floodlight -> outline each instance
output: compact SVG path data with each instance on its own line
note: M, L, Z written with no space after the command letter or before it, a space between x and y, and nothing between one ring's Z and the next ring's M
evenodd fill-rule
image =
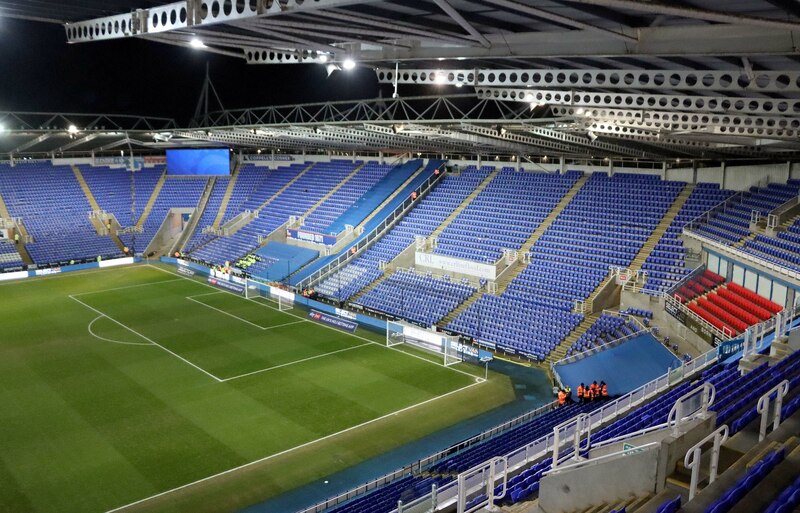
M461 81L459 81L455 83L455 87L460 88L464 85L463 84Z
M438 85L442 85L447 83L447 78L444 72L440 71L435 74L434 83Z
M583 107L580 107L576 109L575 113L576 115L580 115L584 114L585 111Z
M1 122L0 125L0 132L1 134L4 130L5 132L5 127Z
M67 130L69 134L73 135L77 134L79 130L78 129L74 124L69 125L69 126Z
M356 63L353 59L348 57L343 61L342 66L345 70L351 70L355 68L356 67Z
M196 37L195 37L190 40L190 45L192 48L199 49L205 48L206 46L202 40Z
M320 63L324 63L323 64L328 62L328 55L323 53L319 53L321 54L318 54L318 59Z
M337 71L341 69L338 65L334 64L328 64L326 67L327 75L329 76L335 71Z

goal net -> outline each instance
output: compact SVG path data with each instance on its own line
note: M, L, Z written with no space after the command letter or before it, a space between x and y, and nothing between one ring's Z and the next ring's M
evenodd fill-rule
M450 366L464 361L460 343L457 336L451 336L397 321L387 321L386 346L391 347L406 344L431 352L441 354L444 366Z
M245 295L247 299L259 299L267 301L271 303L281 311L287 311L292 309L294 303L293 298L294 294L290 292L270 286L270 285L247 278L246 280Z

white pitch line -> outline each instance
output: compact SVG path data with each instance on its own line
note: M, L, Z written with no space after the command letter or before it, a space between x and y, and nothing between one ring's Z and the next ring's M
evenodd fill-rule
M222 379L223 383L229 381L273 370L293 365L328 356L372 345L368 343L364 343L356 346L353 346L325 353L286 363L277 365L270 367L227 378Z
M115 513L146 502L193 486L240 470L275 458L317 443L363 427L368 425L446 397L460 392L472 387L480 384L479 382L475 382L460 388L409 406L362 423L285 450L265 457L218 473L139 500L107 511L106 513Z
M319 323L314 323L317 326L335 331L339 333L344 333L354 338L360 339L399 353L409 356L439 367L443 367L442 365L426 358L410 353L394 347L390 347L370 339L351 333L347 333L336 328ZM266 303L244 297L244 296L223 290L223 291L240 298L257 303L290 316L303 320L309 320L305 318L289 312L282 311ZM474 378L478 377L473 374L457 369L452 366L448 366L443 368ZM221 290L206 283L197 281L187 277L180 276L181 279L185 279L197 284L216 290ZM151 267L165 273L178 276L177 274L149 264L145 264Z
M222 291L214 291L216 292L211 292L200 294L196 294L188 297L193 297L191 298L198 297L203 297L213 295L217 295L225 293Z
M91 335L101 340L112 343L117 344L127 345L144 346L151 346L151 343L145 343L127 342L114 340L106 338L96 334L92 331L92 327L95 322L100 319L106 317L105 315L100 315L90 322L88 326L88 330Z
M128 330L154 345L158 347L189 365L205 374L218 382L222 382L222 380L183 357L127 326L111 317L99 310L83 302L72 295L68 295L69 298L79 303L100 315L107 318L113 322Z
M201 305L228 316L238 320L242 322L255 327L261 330L265 330L266 328L262 326L247 320L225 311L197 300L192 297L186 297L186 299Z
M154 285L173 282L180 281L180 278L176 278L174 279L166 280L144 283L137 284L106 289L73 294L75 297L92 294L97 294L101 293L128 289Z

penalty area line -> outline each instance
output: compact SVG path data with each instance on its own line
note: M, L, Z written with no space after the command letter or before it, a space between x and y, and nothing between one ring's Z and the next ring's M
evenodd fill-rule
M402 354L428 363L439 367L443 367L448 370L474 378L478 377L471 373L449 366L444 366L429 359L411 353L395 347L391 347L373 340L329 326L319 323L313 323L319 327L332 330L339 333L343 333L350 336ZM283 311L263 301L247 298L233 292L221 291L241 298L296 318L303 321L312 322L305 318L287 311ZM219 291L216 287L200 281L194 280L192 278L180 276L180 278L190 281L199 285ZM153 264L145 264L151 267L165 273L177 276L179 274L151 265Z
M225 382L273 370L298 364L324 357L372 345L369 343L364 343L359 345L336 350L289 362L258 370L235 376L228 378L223 378L222 381Z
M101 311L91 306L70 294L69 298L79 303L85 307L108 319L138 336L156 346L187 364L200 371L213 379L217 382L222 382L221 379L183 357L165 347L133 329L120 322Z
M104 513L116 513L124 510L150 501L191 487L238 471L315 444L343 434L369 425L399 414L460 392L480 384L475 382L465 386L440 395L386 414L381 416L322 437L285 450L253 461L218 473L145 498L107 511Z

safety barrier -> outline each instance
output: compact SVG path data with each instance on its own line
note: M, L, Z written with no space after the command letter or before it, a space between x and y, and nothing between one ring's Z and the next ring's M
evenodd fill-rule
M415 198L409 197L402 202L394 211L385 217L383 221L365 236L353 244L349 249L334 260L316 271L297 284L297 288L308 288L321 281L329 275L337 271L341 266L345 265L351 260L357 257L375 241L386 233L416 205L447 173L443 167L440 173L432 175L416 189L417 194Z
M687 377L700 371L716 361L716 350L712 350L674 369L619 398L610 402L588 414L590 427L597 427L622 415ZM549 453L554 445L554 434L551 433L504 455L507 462L506 473L510 474L529 465ZM429 512L454 504L459 494L458 481L454 481L435 489L429 494L403 505L401 513ZM399 513L398 509L393 513Z

